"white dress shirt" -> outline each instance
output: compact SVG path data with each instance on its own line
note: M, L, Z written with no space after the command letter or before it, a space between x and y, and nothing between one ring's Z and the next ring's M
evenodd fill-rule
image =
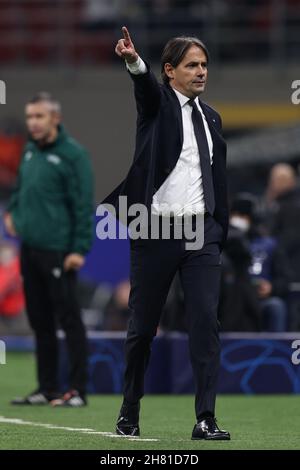
M199 151L194 131L192 119L192 107L188 104L189 98L173 88L179 101L181 107L183 128L183 143L181 153L175 167L158 190L153 196L151 212L156 215L168 215L181 216L195 214L205 214L205 207ZM211 162L213 161L213 145L211 136L207 122L198 100L194 100L202 116L208 144ZM129 71L134 74L139 74L146 73L147 69L146 65L139 56L137 61L133 64L126 64Z

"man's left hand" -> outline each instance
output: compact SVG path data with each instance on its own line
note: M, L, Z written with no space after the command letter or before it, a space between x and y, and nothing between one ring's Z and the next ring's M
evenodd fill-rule
M85 257L77 253L71 253L65 257L64 262L64 269L65 271L74 270L79 270L83 265L85 261Z

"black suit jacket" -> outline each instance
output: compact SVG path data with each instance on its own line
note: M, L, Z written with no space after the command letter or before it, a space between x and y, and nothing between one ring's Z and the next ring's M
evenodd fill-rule
M150 209L153 195L173 170L181 153L183 141L183 131L181 107L178 98L170 85L160 85L148 66L148 73L137 75L130 74L133 81L138 115L137 120L136 146L134 156L134 160L126 177L121 183L103 202L114 205L118 210L118 197L126 194L128 207L135 203L142 203L146 205L150 214ZM213 141L213 163L212 168L216 206L214 216L224 230L223 243L226 239L228 227L228 209L226 175L226 144L221 134L222 130L221 118L218 113L206 104L199 100L202 109L206 117Z

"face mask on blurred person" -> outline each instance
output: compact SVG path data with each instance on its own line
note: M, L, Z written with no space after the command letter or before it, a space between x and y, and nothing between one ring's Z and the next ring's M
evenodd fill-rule
M240 230L244 233L245 233L249 230L250 226L250 221L245 218L237 216L232 216L230 219L230 225Z

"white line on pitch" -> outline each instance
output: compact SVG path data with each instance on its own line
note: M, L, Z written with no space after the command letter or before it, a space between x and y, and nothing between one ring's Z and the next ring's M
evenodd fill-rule
M0 415L0 422L3 423L19 425L25 425L45 428L48 429L56 429L73 432L80 432L84 434L96 435L102 435L103 437L116 438L125 438L131 441L145 441L156 442L160 440L156 439L146 439L136 437L128 436L122 436L109 432L102 432L89 428L77 428L61 426L51 424L26 421L16 418L6 418Z

